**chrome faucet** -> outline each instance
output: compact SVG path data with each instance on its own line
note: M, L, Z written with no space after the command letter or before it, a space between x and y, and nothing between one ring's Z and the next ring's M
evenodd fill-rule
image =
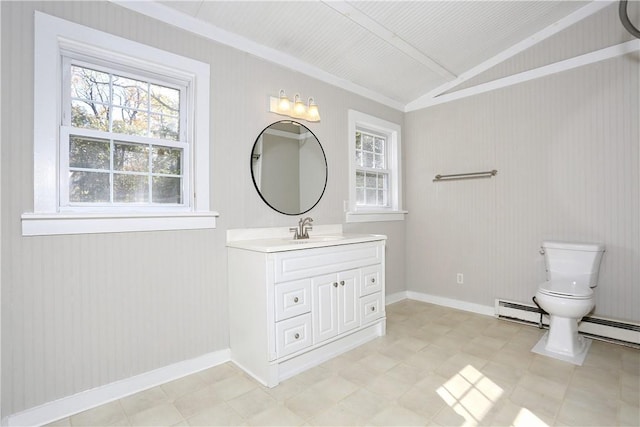
M312 230L312 224L313 220L311 217L307 217L299 220L297 227L291 227L289 230L294 233L293 240L303 239L308 239L309 237L308 231Z

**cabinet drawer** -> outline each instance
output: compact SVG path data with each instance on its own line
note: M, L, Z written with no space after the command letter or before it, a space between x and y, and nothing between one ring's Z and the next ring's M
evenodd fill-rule
M377 264L381 264L384 256L384 242L368 242L366 243L334 246L297 251L292 251L277 253L274 258L275 283L306 278Z
M310 312L311 308L311 279L307 279L293 282L282 283L275 286L275 321L279 321L291 318L298 315Z
M384 316L384 308L382 300L382 293L375 293L364 297L360 299L362 321L361 324L365 324Z
M362 280L360 283L360 295L363 296L382 291L382 269L380 265L374 265L362 269Z
M312 342L311 325L311 313L299 316L276 323L276 352L278 358L291 354L310 346Z

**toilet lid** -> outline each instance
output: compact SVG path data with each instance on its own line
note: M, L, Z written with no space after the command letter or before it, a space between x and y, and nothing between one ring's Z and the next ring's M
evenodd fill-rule
M543 283L539 286L539 290L544 293L552 295L559 295L564 297L583 298L588 298L593 295L593 291L589 286L582 284L578 284L574 281L568 280L558 280L554 281L548 281Z

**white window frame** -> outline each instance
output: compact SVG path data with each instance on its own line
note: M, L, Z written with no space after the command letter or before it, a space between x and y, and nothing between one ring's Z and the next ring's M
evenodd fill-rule
M34 211L22 215L22 235L48 235L215 228L218 213L209 209L209 102L210 68L208 64L125 39L36 11L35 16L34 93ZM183 159L192 167L184 179L189 181L184 196L185 206L122 207L111 206L100 209L62 208L60 202L60 129L62 113L62 90L69 90L62 87L63 55L75 54L107 64L137 70L144 70L176 80L186 82L189 89L185 102L191 123L187 128L190 147L189 159Z
M407 212L403 210L402 197L401 145L401 126L397 124L354 110L348 110L349 170L349 194L348 209L346 216L346 223L360 222L391 221L404 220L404 216ZM389 208L378 207L356 206L356 172L357 168L355 155L356 149L356 130L363 130L384 135L386 139L386 167L389 171L389 186L388 190Z

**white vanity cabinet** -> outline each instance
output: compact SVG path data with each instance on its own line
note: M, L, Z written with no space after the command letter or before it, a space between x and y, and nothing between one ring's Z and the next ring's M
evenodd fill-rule
M313 306L312 318L313 322L313 343L317 344L360 326L359 305L359 298L358 291L361 274L361 270L356 269L333 274L312 278Z
M265 385L273 387L281 381L385 333L384 292L384 264L385 236L368 235L359 239L345 238L321 245L306 244L288 245L284 251L272 241L262 247L256 242L228 242L228 266L230 309L230 348L232 361Z

